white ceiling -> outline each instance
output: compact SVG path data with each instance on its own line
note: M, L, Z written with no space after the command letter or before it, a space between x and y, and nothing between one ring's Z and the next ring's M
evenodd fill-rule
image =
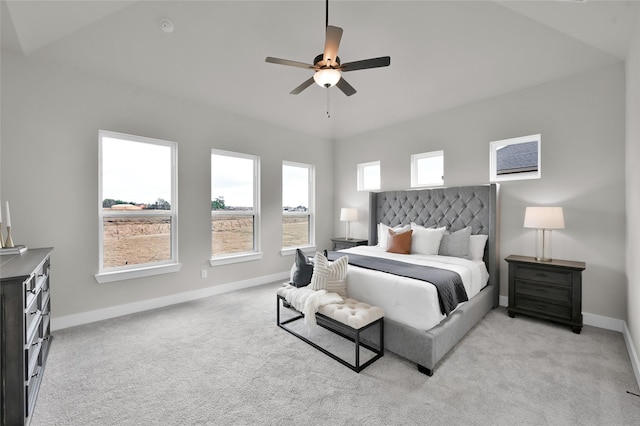
M391 67L345 73L344 78L359 91L348 98L336 88L329 89L331 118L327 118L327 90L314 85L295 97L288 92L311 76L310 70L264 63L266 55L310 63L324 47L325 3L319 0L285 1L58 1L2 1L2 50L13 50L34 59L85 70L115 80L224 109L289 128L330 139L345 137L600 67L623 60L637 19L637 1L398 1L334 0L329 3L329 24L344 28L339 54L343 63L380 56L391 56ZM160 21L166 17L174 23L175 32L168 34L160 30Z

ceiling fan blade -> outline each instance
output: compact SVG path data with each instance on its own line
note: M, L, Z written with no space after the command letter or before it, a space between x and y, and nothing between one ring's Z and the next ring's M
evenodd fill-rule
M312 65L296 61L289 60L270 57L266 57L265 62L276 64L291 66L296 67L309 69L313 69L315 67Z
M336 60L343 30L342 28L333 26L327 26L326 31L326 36L324 52L324 57L325 65L330 66L336 66L337 64Z
M356 93L356 89L351 86L344 78L341 78L336 85L346 96L350 96Z
M313 77L312 77L307 80L291 91L290 94L296 95L298 94L314 83L314 81Z
M370 59L357 61L343 64L339 67L341 71L345 72L364 69L381 67L385 67L390 65L390 59L389 55L384 57L374 58Z

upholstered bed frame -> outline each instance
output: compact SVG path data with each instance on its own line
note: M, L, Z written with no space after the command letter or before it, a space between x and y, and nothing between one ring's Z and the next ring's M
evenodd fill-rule
M460 306L438 325L429 330L420 330L385 318L385 348L419 365L417 369L430 376L437 364L487 312L498 306L499 296L499 232L498 188L496 184L486 185L370 193L369 245L377 245L377 223L383 223L392 227L412 222L428 227L434 225L438 227L447 226L450 231L455 231L468 226L472 226L472 234L487 234L488 239L485 249L484 259L489 275L488 285L470 301Z

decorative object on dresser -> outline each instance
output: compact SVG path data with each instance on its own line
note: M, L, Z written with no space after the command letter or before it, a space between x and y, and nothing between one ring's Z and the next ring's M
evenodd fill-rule
M517 313L570 325L574 333L580 334L583 325L581 302L582 272L586 267L584 262L561 260L538 261L534 257L511 255L505 259L509 265L509 294L508 315L513 318Z
M368 245L368 239L356 239L336 238L332 238L332 250L334 251L353 247L363 245Z
M526 207L525 213L524 224L524 228L532 228L536 229L536 260L541 261L551 261L551 231L554 229L564 229L565 227L562 207Z
M345 239L349 240L351 239L350 230L350 221L358 221L358 210L354 208L342 208L341 210L340 221L346 221L346 228Z
M6 220L7 236L3 247L10 248L14 247L14 245L11 234L11 224L9 207L9 203L10 202L6 201Z
M52 339L50 332L50 256L52 248L29 249L26 253L0 257L0 350L2 386L0 388L0 425L21 425L30 423Z

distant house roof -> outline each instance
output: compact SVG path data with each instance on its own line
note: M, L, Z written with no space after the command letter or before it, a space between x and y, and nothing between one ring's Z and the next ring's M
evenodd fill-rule
M499 148L496 152L496 168L497 174L503 174L533 171L538 171L538 141L531 141L533 142L516 143Z

